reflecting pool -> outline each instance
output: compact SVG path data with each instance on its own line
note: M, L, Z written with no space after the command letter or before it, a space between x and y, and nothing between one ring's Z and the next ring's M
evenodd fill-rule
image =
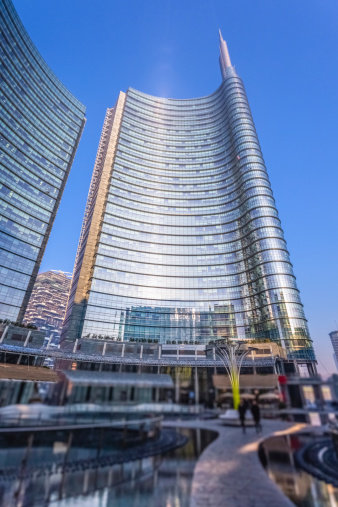
M292 434L275 436L265 440L261 445L259 450L260 458L270 478L275 482L297 507L338 507L338 489L333 486L314 477L303 470L297 464L296 453L303 447L324 437L311 433L296 433Z
M56 469L54 473L42 472L28 479L18 477L14 480L10 478L0 483L0 505L13 506L19 505L23 507L37 506L70 507L76 506L87 507L161 507L188 507L194 467L200 454L217 436L216 432L198 429L194 430L185 428L177 430L180 436L186 437L186 443L180 447L160 455L148 457L111 466L100 466L83 469L79 468L63 473Z

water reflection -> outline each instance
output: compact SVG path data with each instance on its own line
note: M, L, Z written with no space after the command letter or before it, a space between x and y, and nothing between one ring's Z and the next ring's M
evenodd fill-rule
M156 472L136 481L131 481L112 488L105 488L77 498L69 498L52 503L52 507L71 507L75 506L106 507L110 506L119 507L157 507L161 506L172 507L189 507L190 491L194 468L198 457L204 449L208 445L217 437L217 433L206 430L179 429L179 432L188 438L187 444L180 448L168 453L163 456Z
M191 483L196 460L205 447L217 437L217 433L205 430L179 429L179 433L187 437L187 443L183 446L165 454L117 464L110 466L104 466L82 469L78 467L65 473L57 469L52 473L43 469L37 474L29 478L11 477L0 482L0 504L6 506L15 506L19 505L23 507L37 506L70 507L76 506L87 507L157 507L163 505L167 507L188 507Z
M295 453L304 446L317 440L322 438L309 433L296 433L298 434L283 435L270 438L264 441L260 447L260 458L270 477L294 503L298 507L337 507L338 503L338 489L331 485L317 479L299 468L295 460Z

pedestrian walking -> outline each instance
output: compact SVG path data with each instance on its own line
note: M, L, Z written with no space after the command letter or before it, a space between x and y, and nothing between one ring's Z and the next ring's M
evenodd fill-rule
M262 429L262 427L260 421L260 408L256 400L254 400L252 401L251 410L254 421L256 429L256 432L259 433Z
M247 408L247 407L244 401L242 399L238 408L238 409L240 421L241 422L242 432L244 433L246 432L245 423L245 416Z

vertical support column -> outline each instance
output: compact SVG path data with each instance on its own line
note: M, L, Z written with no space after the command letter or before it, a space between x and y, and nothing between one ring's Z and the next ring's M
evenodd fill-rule
M155 393L155 400L158 404L159 401L160 389L161 388L157 387ZM157 371L158 376L160 373L160 367L158 364Z
M275 362L276 364L275 358L273 354L272 345L270 345L270 353L273 364L273 373L276 374L277 374L276 366Z
M66 466L68 459L70 450L72 443L73 437L73 433L71 430L68 436L67 445L66 451L64 457L62 471L62 475L60 484L59 489L59 499L63 499L63 493L66 475Z
M254 357L255 357L254 351L252 349L251 354L252 362L253 370L253 374L256 375L256 369Z
M199 456L201 453L201 429L199 428L195 430L196 432L196 440L197 452Z
M175 370L175 403L179 403L179 397L180 399L179 393L180 395L179 382L179 374L178 367L176 367Z
M28 342L32 331L30 330L28 333L24 343L23 347L27 347Z
M24 476L24 472L27 466L33 444L34 438L34 433L30 433L28 437L27 444L25 451L24 456L21 462L21 468L20 472L19 477L23 477ZM22 484L20 480L20 484L19 489L21 489Z
M276 363L274 359L273 362L273 373L276 374L277 374L276 365Z
M285 369L284 362L285 361L281 360L279 362L281 373L283 375L285 375Z
M78 342L78 337L75 341L73 349L73 353L76 353Z
M298 361L294 360L293 361L295 367L295 371L296 375L300 376L300 374L297 362Z
M0 342L1 343L3 343L5 337L9 328L9 326L7 325L4 330L1 337Z
M121 358L125 357L124 356L125 350L125 343L123 343L122 347Z
M310 373L310 377L312 375L316 375L318 374L317 369L316 363L312 362L308 364L308 368Z
M111 487L112 486L113 472L113 466L110 466L109 468L107 482L107 487ZM134 472L134 468L133 466L133 470ZM134 464L133 461L132 463Z
M199 405L199 390L198 373L198 368L199 367L195 366L195 404L196 406Z
M140 359L142 359L143 355L143 345L141 345L140 352Z
M328 420L328 416L325 412L325 399L323 394L322 387L320 384L316 384L314 383L312 389L313 387L313 391L315 398L315 402L319 410L319 414L321 422L322 425L327 424Z
M158 359L161 359L161 354L162 348L161 350L161 345L159 345L159 348Z
M64 458L64 463L65 465L68 459L69 454L72 443L73 437L73 433L71 430L68 436L67 445L67 446Z
M65 380L64 379L61 394L59 400L59 406L61 406L64 404L65 394L66 396L67 385L67 381Z
M84 474L83 485L83 494L86 494L88 490L89 480L89 469L86 469Z
M103 357L105 354L106 350L107 342L105 341L103 346L102 355Z

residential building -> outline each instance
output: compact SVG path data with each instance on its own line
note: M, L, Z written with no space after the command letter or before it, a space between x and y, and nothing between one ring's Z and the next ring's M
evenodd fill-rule
M7 319L11 321L22 321L40 265L85 122L85 108L65 87L52 72L41 56L29 37L16 12L11 0L0 0L0 49L1 55L0 120L1 124L0 145L0 319Z
M46 338L50 344L58 344L59 342L62 326L67 304L72 274L60 271L51 270L38 275L27 307L23 322L27 324L33 324L45 333Z

